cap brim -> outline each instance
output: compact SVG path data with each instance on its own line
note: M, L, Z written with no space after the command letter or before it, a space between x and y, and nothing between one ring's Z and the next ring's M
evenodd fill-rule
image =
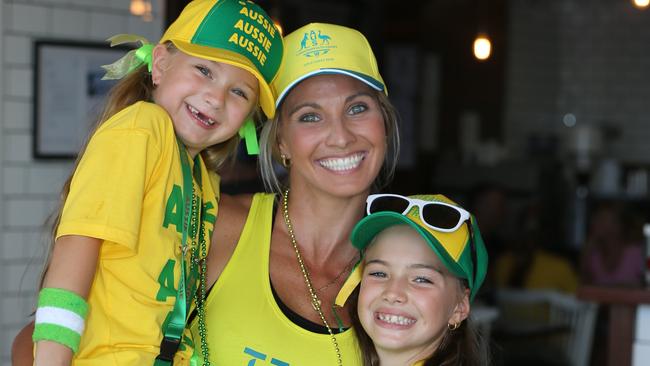
M276 108L274 103L275 99L272 92L269 84L259 72L252 62L245 57L234 52L216 48L198 45L183 41L175 40L171 40L177 48L186 53L193 56L218 62L222 62L239 67L251 73L258 79L260 92L259 99L259 103L266 117L270 119L274 117Z
M415 229L440 259L448 270L460 278L467 278L468 275L452 257L447 252L437 239L419 225L406 216L395 212L387 211L384 211L375 213L364 218L355 227L351 236L351 241L354 246L362 252L380 232L392 226L399 225L407 225Z
M363 266L361 264L361 260L355 264L355 266L346 280L339 291L335 299L335 305L340 306L344 306L347 300L354 290L360 284L362 277Z
M376 90L385 92L387 94L386 86L381 82L368 76L350 70L327 68L313 71L303 75L289 84L279 93L274 106L277 108L283 99L293 87L302 81L312 76L327 74L340 74L349 76L361 81Z

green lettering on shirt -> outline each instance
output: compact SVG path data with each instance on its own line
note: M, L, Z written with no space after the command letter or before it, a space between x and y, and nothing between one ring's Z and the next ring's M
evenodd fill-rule
M163 222L163 227L166 228L171 224L175 225L177 233L182 233L183 209L183 196L181 187L177 185L174 185L167 200L164 219Z
M214 214L207 212L215 208L213 202L209 201L203 205L203 221L209 223L214 224L216 218Z
M156 300L161 301L165 301L169 297L176 297L178 291L175 289L174 272L175 260L169 259L163 268L161 272L158 277L158 281L160 285L158 292L156 295Z

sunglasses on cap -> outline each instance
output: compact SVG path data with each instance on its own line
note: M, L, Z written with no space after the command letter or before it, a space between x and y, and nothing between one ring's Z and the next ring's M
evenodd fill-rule
M419 216L422 223L432 229L441 232L453 232L457 230L464 224L468 225L471 258L473 271L472 286L476 283L476 266L477 260L474 239L474 234L471 226L470 213L463 208L439 201L426 201L394 194L375 194L368 196L366 210L368 215L379 212L388 211L405 215L415 206L419 208Z
M386 211L390 211L405 215L415 206L419 208L419 214L421 222L431 229L442 232L453 232L459 229L461 225L471 218L469 212L459 207L440 201L427 201L416 199L394 194L372 194L367 199L367 214L369 215L377 212Z

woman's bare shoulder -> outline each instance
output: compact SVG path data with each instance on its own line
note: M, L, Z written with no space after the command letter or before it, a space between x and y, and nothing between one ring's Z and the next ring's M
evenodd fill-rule
M237 215L247 214L248 210L249 210L252 203L253 194L242 194L234 195L222 194L219 202L219 206L218 215L221 216Z
M211 247L208 256L208 277L209 283L213 283L217 279L232 255L235 249L244 226L252 203L253 194L248 194L238 195L234 196L230 195L222 194L219 203L217 216L212 237Z
M243 195L222 195L219 204L213 240L217 239L217 244L221 244L225 239L227 243L233 239L238 239L247 218L252 202L253 194L245 194ZM236 241L231 244L237 244Z

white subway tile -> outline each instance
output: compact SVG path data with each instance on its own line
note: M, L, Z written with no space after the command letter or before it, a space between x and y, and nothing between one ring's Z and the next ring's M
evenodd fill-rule
M89 12L78 10L71 10L58 8L52 10L52 35L57 37L80 38L84 38L88 34L89 24L88 18Z
M4 60L6 63L30 65L31 64L32 54L32 42L31 38L23 36L13 36L9 35L4 37Z
M44 165L38 165L29 168L27 172L27 193L44 194L48 194L57 195L61 190L61 188L67 177L68 169L62 166L56 165L52 166Z
M25 32L33 34L45 34L49 31L48 26L50 22L48 18L49 12L49 8L41 6L26 4L14 3L11 12L11 17L10 30L17 32Z
M4 291L19 293L26 291L31 292L38 288L38 283L40 279L40 271L31 266L22 263L20 264L7 264L3 265L5 271L3 280Z
M143 36L152 42L157 43L162 35L162 18L160 14L156 14L152 21L148 22L144 21L141 17L131 16L127 17L128 21L128 33L137 34Z
M25 132L24 134L18 133L5 133L3 137L2 150L2 158L4 161L19 162L27 162L31 161L32 152L31 151L31 136Z
M21 167L5 167L2 169L3 191L4 195L19 194L24 193L27 181L27 173L25 168Z
M2 240L0 243L0 260L21 260L26 258L27 254L26 250L27 246L24 240L24 236L22 232L6 232L2 234Z
M35 199L24 199L6 199L3 204L5 221L5 225L19 227L30 227L36 229L40 228L44 223L46 218L50 213L43 200Z
M126 16L94 12L90 16L90 27L89 36L93 38L102 39L106 39L116 34L125 33L126 25Z
M7 101L4 103L3 118L3 127L9 129L16 129L27 130L32 127L32 103L28 101Z
M6 82L6 94L11 96L28 98L32 98L32 91L33 87L32 82L32 73L31 69L23 68L14 68L8 67L5 72Z

